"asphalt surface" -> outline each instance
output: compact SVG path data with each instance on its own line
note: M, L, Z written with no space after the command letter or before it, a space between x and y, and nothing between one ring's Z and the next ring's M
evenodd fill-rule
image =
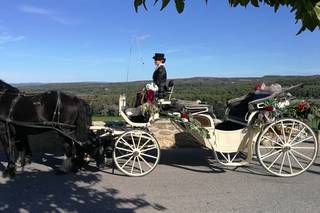
M110 168L99 172L93 167L89 167L77 174L59 175L54 174L53 170L55 166L61 163L61 157L45 154L37 154L34 158L34 162L23 171L20 171L14 179L4 179L0 176L0 211L9 212L149 212L264 212L320 212L320 158L305 174L292 178L279 178L268 175L258 163L254 162L248 167L235 170L221 168L213 162L210 151L199 149L179 149L175 150L163 151L161 161L157 168L150 174L144 177L138 178L125 177L119 172L112 174ZM4 169L4 156L0 155L1 161L0 170Z

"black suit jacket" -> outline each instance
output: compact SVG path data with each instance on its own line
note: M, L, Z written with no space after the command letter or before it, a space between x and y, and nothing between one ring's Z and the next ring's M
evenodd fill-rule
M162 65L160 66L154 71L153 76L153 82L159 87L159 91L160 89L161 91L166 84L167 79L167 75L165 67Z

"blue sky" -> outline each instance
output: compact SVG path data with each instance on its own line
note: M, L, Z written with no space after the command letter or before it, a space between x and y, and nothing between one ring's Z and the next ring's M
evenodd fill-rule
M320 37L320 31L308 32L295 36L301 25L295 23L294 17L289 8L282 8L276 13L270 8L264 6L258 9L252 7L244 8L230 8L226 0L209 0L207 7L202 0L194 1L188 1L184 13L180 15L176 12L173 4L169 5L166 11L159 12L159 5L152 7L152 0L148 1L149 9L148 13L141 8L139 13L135 13L133 6L133 0L67 0L63 1L43 0L31 0L27 1L15 0L0 0L0 78L9 82L66 82L89 81L103 81L107 82L126 81L128 72L130 81L151 79L154 68L152 57L155 52L166 52L168 74L169 78L180 78L198 76L223 77L277 75L305 75L320 74L320 53L319 49Z

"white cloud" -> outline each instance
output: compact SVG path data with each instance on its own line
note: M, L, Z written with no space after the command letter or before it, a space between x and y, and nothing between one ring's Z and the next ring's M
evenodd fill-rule
M180 49L168 49L164 51L166 52L164 53L171 54L181 52L183 51Z
M23 5L19 7L20 10L27 13L42 15L48 15L48 16L52 15L53 12L47 9L36 7L28 5Z
M9 34L5 32L6 33L1 33L0 36L0 45L6 44L8 43L20 41L26 38L23 36L14 36Z
M72 22L70 20L65 18L61 16L61 14L56 11L55 11L48 9L34 6L30 5L21 5L17 8L21 11L25 13L37 15L44 16L48 18L53 21L63 24L71 24Z
M140 35L134 38L138 41L143 41L151 37L151 35L149 34L142 34L144 35Z

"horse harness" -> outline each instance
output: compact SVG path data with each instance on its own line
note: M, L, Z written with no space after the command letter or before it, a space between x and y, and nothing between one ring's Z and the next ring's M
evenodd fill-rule
M60 91L57 91L57 100L55 109L53 115L52 122L55 122L60 123L60 119L61 111L62 106L61 95ZM55 121L55 120L57 116L57 121Z
M0 92L0 100L5 94L10 95L17 95L12 101L10 106L8 115L6 118L1 116L0 117L0 121L4 121L7 127L7 130L10 137L10 124L20 126L33 128L48 129L52 129L60 133L66 137L79 144L82 145L83 143L77 140L69 134L75 127L77 126L63 123L60 122L61 116L62 103L61 96L61 92L57 91L57 100L54 112L53 113L52 121L34 122L29 122L17 121L12 118L15 107L21 98L27 96L25 93L7 93L8 90L3 90L5 91Z

